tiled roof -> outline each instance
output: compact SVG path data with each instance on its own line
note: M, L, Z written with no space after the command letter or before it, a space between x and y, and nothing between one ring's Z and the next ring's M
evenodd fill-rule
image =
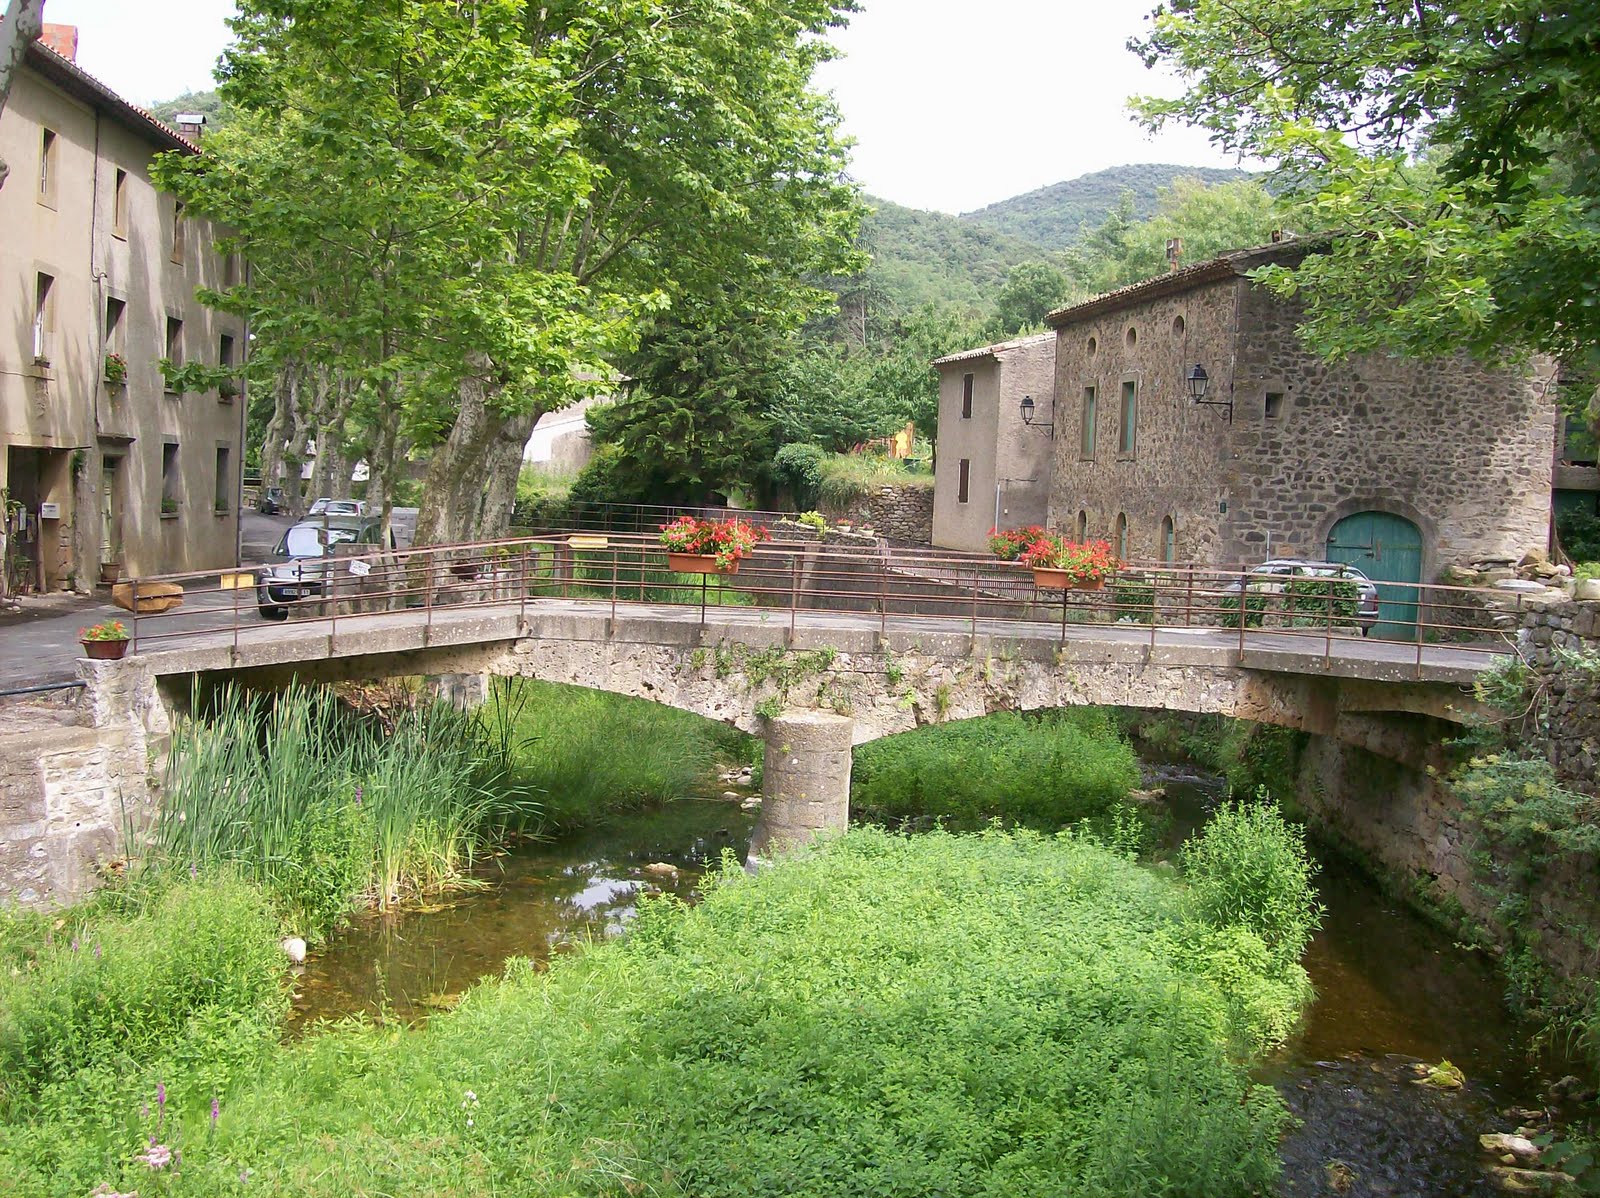
M934 360L933 365L937 366L972 360L985 357L996 357L1013 350L1047 341L1054 341L1055 333L1043 333L955 353Z
M127 127L163 149L195 154L201 153L198 146L145 110L125 100L104 84L41 42L35 41L29 45L28 64L49 80L80 99L106 112Z
M1321 237L1280 242L1226 253L1215 258L1147 279L1052 312L1046 318L1046 323L1054 329L1089 316L1187 290L1204 284L1242 275L1269 263L1300 258L1325 242Z

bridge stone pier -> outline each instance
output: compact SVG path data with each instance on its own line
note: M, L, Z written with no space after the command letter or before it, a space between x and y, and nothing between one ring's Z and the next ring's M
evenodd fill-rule
M767 719L764 732L763 797L760 817L750 843L749 858L752 865L809 842L826 831L843 831L848 824L853 722L848 716L815 710L791 710Z

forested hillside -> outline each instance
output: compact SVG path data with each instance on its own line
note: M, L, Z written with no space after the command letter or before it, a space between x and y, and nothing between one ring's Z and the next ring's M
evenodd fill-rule
M987 310L1013 266L1051 256L1029 241L970 223L945 213L913 209L872 197L866 199L872 211L862 226L861 247L873 256L866 278L869 287L898 311L909 311L930 302L966 309Z
M1159 189L1170 186L1176 177L1198 178L1207 184L1226 183L1249 177L1251 172L1228 168L1208 168L1161 164L1136 164L1109 168L1035 190L962 215L963 221L1017 237L1051 250L1063 250L1078 241L1085 226L1096 227L1116 208L1124 191L1133 193L1135 218L1141 219L1154 214Z

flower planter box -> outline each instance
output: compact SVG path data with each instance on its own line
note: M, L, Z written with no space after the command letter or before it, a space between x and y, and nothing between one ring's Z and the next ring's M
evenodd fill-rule
M1076 580L1068 571L1061 569L1032 567L1035 588L1041 589L1071 589L1087 591L1098 591L1103 589L1105 580L1101 578L1089 580Z
M718 567L715 555L672 552L666 554L669 570L677 573L694 574L709 574L714 573L733 574L738 572L739 563L736 559L726 567Z
M123 658L128 648L129 642L126 638L116 640L85 640L80 642L87 658L94 660L119 660Z

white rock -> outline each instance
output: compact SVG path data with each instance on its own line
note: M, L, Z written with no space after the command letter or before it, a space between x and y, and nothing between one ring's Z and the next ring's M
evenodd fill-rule
M295 936L285 937L281 942L281 947L293 964L299 965L304 962L307 954L307 945L305 939Z
M643 871L648 874L664 877L676 877L679 872L677 868L669 863L655 862L644 866Z
M721 797L726 800L737 800L743 798L738 792L732 791L724 791Z
M1600 600L1600 578L1588 578L1576 582L1574 593L1575 599L1587 601Z
M1510 1154L1520 1162L1527 1163L1537 1160L1541 1150L1528 1139L1520 1135L1512 1135L1500 1133L1486 1133L1480 1135L1480 1145L1485 1151L1497 1154Z

